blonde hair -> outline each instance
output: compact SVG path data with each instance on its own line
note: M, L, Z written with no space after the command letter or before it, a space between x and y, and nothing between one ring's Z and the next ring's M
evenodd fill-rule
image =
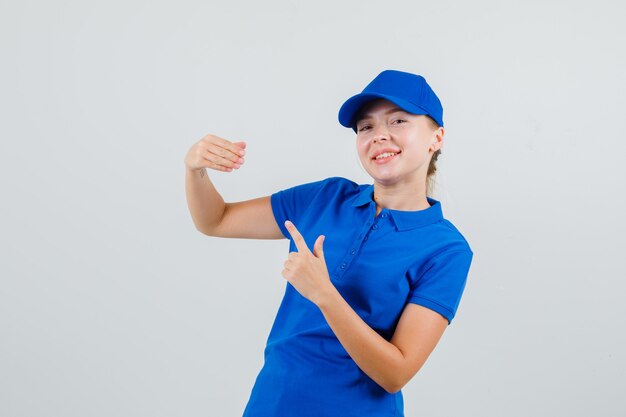
M427 170L426 185L426 195L432 198L432 192L434 189L434 176L437 170L436 162L438 158L441 154L441 149L437 149L432 156ZM430 117L431 116L426 115L430 123L433 130L436 130L440 127L436 121Z

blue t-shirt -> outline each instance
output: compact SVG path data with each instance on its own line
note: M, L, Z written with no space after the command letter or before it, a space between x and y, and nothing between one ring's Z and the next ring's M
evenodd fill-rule
M377 216L372 184L360 185L342 177L333 177L285 189L271 195L271 205L276 221L284 235L290 239L289 252L298 250L283 223L287 219L293 222L304 238L311 252L318 235L325 235L324 254L331 281L347 302L366 323L387 340L391 339L401 314L407 303L415 303L436 311L451 322L457 310L465 285L473 254L468 243L456 227L443 216L440 202L427 196L430 208L418 211L401 211L384 208ZM299 294L291 284L287 283L285 293L269 335L264 353L264 364L257 378L243 417L404 417L402 392L388 393L358 367L340 343L317 306Z

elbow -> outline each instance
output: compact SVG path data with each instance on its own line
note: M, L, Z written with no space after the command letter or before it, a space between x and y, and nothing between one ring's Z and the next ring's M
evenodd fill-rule
M390 394L395 394L401 390L401 387L385 387L384 390Z
M399 392L404 386L405 384L395 382L397 383L388 383L383 386L383 389L390 394L395 394Z
M395 394L399 392L406 384L409 381L405 379L400 377L396 377L396 378L383 382L385 383L380 384L383 389L390 394Z
M416 370L415 372L408 374L399 372L392 376L387 380L380 384L383 389L387 392L391 394L395 394L399 392L413 377L417 372Z
M207 236L214 236L214 235L213 231L205 227L199 226L201 225L196 225L196 230L203 234Z
M196 229L196 230L205 235L214 237L218 237L217 225L213 225L205 223L203 223L194 220L194 225Z

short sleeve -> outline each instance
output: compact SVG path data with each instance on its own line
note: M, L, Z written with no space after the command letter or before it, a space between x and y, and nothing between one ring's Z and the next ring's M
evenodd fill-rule
M299 220L311 206L311 203L318 194L328 179L307 183L281 190L271 195L271 204L273 213L276 221L285 238L289 238L290 234L284 225L285 220L289 220L296 224L300 224Z
M411 288L407 302L418 304L436 311L446 318L450 324L455 315L463 293L474 253L470 250L455 250L441 253L430 260L417 274L415 281L411 283Z

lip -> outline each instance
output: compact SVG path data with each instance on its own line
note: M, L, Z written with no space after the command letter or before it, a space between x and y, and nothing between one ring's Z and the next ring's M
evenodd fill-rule
M384 148L377 150L372 154L371 158L372 160L376 160L376 157L381 154L387 152L399 154L401 153L401 151L397 149L391 148Z
M378 159L372 159L372 163L376 164L377 165L381 165L393 162L396 158L400 156L399 154L394 155L394 156L381 159L377 160Z

